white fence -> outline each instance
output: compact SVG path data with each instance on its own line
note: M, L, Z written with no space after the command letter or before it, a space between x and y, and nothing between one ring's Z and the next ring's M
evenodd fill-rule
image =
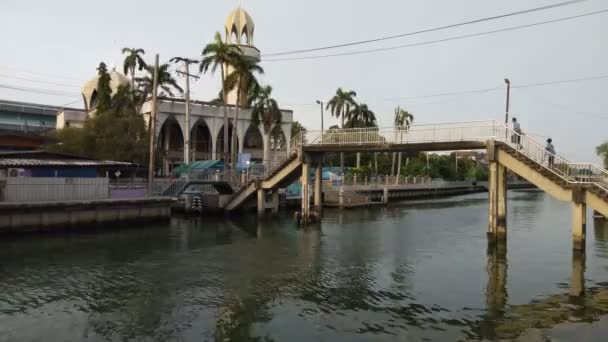
M0 185L1 199L5 202L30 202L53 201L90 200L105 199L109 198L109 182L108 178L40 178L33 177L21 178L14 178L11 177L0 180L3 185Z
M113 183L107 178L63 178L55 177L47 178L29 177L23 178L5 177L0 179L0 202L18 202L73 201L78 201L112 199L124 199L143 198L147 197L146 191L147 187L146 183L141 182L133 183L134 182Z

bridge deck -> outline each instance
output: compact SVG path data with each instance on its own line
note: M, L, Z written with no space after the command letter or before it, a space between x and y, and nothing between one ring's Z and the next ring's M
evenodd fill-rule
M382 143L340 144L312 144L302 146L303 151L308 152L420 152L443 151L470 150L478 150L486 148L486 143L481 141L454 141L450 142L434 142L412 143Z

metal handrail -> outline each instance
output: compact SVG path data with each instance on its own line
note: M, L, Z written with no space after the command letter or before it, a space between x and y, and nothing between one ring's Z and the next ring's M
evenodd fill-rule
M386 144L387 145L396 144L467 141L484 141L493 140L504 143L570 184L588 184L597 186L608 192L608 171L596 165L588 163L575 163L558 154L548 152L546 148L527 135L516 132L505 124L494 120L418 125L412 125L404 129L400 127L335 129L331 130L301 132L291 139L290 152L305 146Z

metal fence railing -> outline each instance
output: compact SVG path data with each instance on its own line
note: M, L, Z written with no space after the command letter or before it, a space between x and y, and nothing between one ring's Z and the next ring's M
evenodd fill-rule
M516 132L510 127L494 120L480 121L423 125L414 125L407 128L403 127L340 129L321 131L313 131L301 132L292 139L291 149L309 146L356 145L385 145L442 142L475 141L486 141L493 140L507 144L536 163L569 183L594 185L608 192L608 171L601 167L590 163L575 163L558 154L547 151L545 147L527 135Z
M139 182L130 182L116 183L110 182L109 178L93 178L29 177L5 177L0 179L0 202L7 203L46 202L99 200L110 199L125 199L144 198L148 196L147 191L147 184Z

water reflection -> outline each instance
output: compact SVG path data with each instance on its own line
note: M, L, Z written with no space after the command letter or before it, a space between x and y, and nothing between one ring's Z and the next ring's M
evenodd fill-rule
M561 212L571 215L562 205L536 193L510 194L509 251L501 243L486 250L487 200L485 194L433 201L408 202L387 207L346 211L326 210L322 223L301 231L289 215L278 220L259 220L254 216L240 216L230 221L195 218L176 218L168 225L143 227L129 230L40 237L1 242L0 254L0 339L24 341L48 340L69 341L91 340L276 341L330 340L335 341L422 340L493 340L522 338L533 328L548 336L551 330L568 322L594 322L608 313L608 286L606 274L608 231L596 221L588 256L571 255L569 229L562 229ZM542 278L538 283L528 282L528 278Z

